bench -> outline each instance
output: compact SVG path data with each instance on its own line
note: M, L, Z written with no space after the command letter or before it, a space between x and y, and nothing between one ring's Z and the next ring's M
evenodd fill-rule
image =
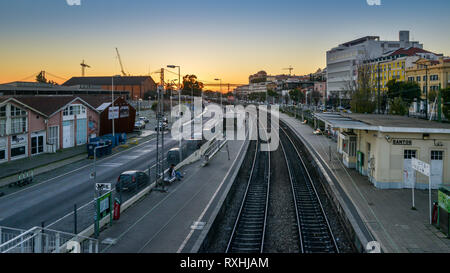
M9 184L8 187L19 186L17 187L22 187L24 186L32 183L34 178L34 172L32 171L26 171L28 172L23 172L19 174L18 179L17 181Z

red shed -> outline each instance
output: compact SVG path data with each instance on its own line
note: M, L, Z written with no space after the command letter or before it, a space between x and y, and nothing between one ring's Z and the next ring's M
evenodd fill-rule
M107 135L108 134L112 134L112 121L114 116L114 127L115 133L129 133L133 132L136 116L136 109L127 102L124 98L120 97L115 98L114 105L114 109L111 103L111 96L89 96L86 100L87 102L96 108L99 113L100 117L100 125L99 136ZM81 97L84 99L82 95Z

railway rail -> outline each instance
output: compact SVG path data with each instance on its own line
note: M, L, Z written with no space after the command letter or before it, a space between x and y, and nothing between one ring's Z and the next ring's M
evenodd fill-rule
M280 127L280 143L285 154L288 167L297 214L297 221L299 226L300 242L302 253L339 253L339 249L337 243L318 193L303 159L293 141L282 127Z

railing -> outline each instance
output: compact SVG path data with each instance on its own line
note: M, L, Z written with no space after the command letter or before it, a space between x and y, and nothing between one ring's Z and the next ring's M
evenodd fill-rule
M227 142L227 140L226 139L222 140L218 140L215 138L212 140L211 141L209 146L203 154L202 156L203 160L203 164L207 164L214 156Z
M8 240L0 245L0 253L65 253L69 252L84 253L98 253L98 240L91 238L44 228L39 227L35 227L27 231L23 232L15 237ZM15 230L8 228L2 228L2 230Z
M25 230L12 228L6 227L1 227L0 225L0 245L1 245L9 241L23 233L27 231Z

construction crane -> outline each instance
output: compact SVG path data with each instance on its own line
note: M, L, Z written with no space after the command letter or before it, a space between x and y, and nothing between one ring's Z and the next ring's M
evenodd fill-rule
M119 63L121 67L121 72L123 76L131 76L127 74L124 69L121 59L118 49L117 47L116 49L117 55L119 62Z
M294 69L294 67L293 69L291 65L289 68L285 68L282 70L289 70L289 76L291 76L292 72Z
M80 65L81 65L82 75L82 77L85 77L85 69L88 68L92 68L87 64L86 64L84 60L83 61Z

